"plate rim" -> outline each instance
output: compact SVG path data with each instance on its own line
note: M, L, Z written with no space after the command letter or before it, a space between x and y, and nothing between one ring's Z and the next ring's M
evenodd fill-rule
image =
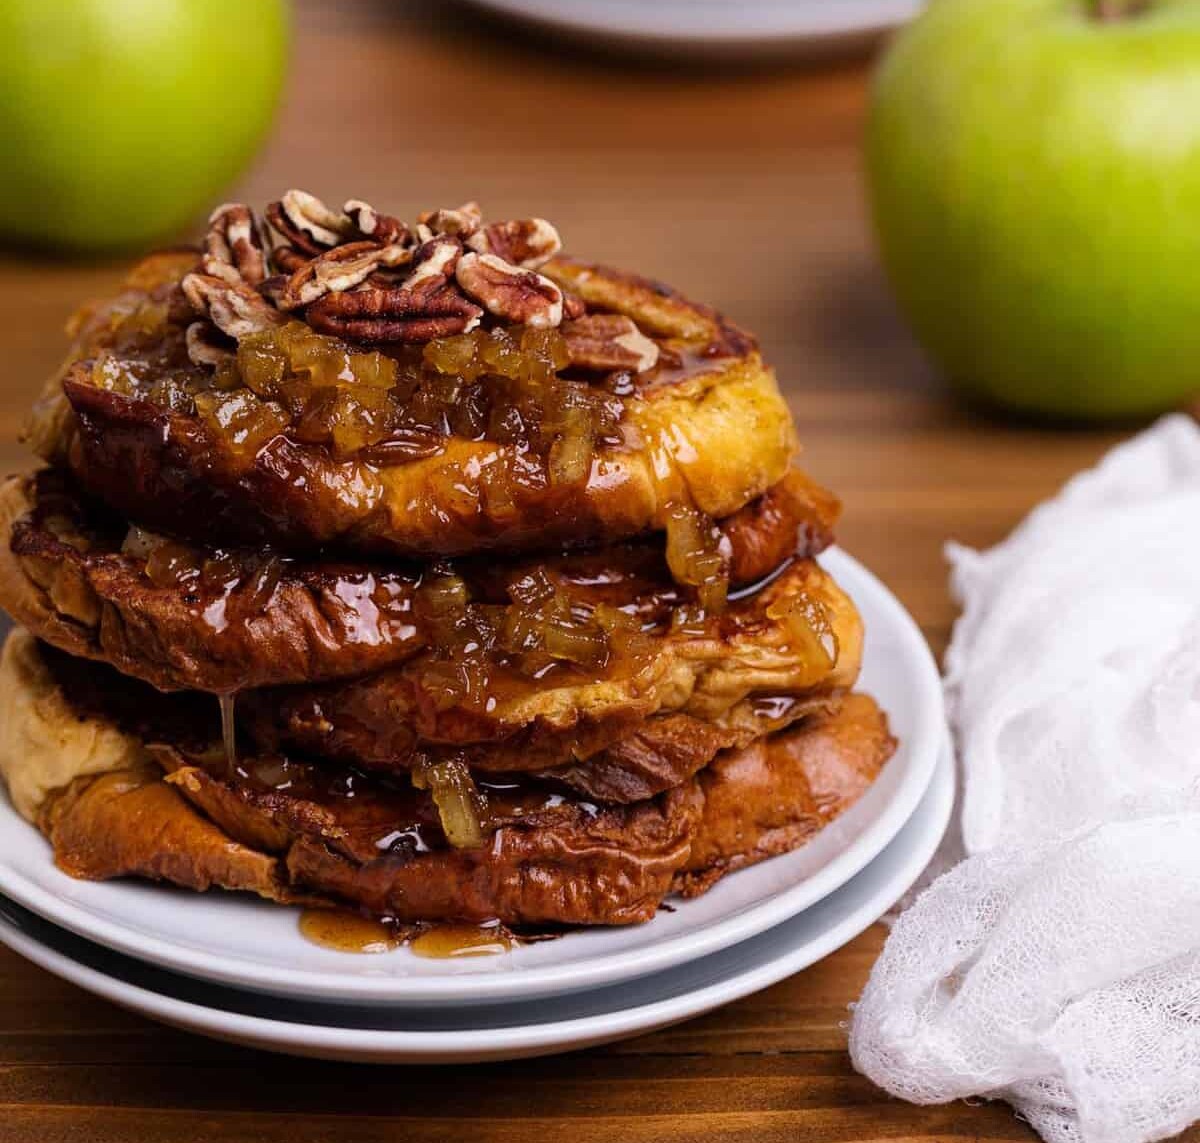
M610 1L607 21L597 10L597 2L563 5L555 0L469 0L474 5L497 15L516 19L575 36L596 34L606 41L657 47L690 46L701 48L731 48L825 42L883 32L909 20L920 11L924 0L842 0L838 3L798 3L794 0L756 0L736 6L737 17L730 17L728 0L704 4L700 19L695 19L698 9L697 0L648 6L627 0ZM623 18L620 26L611 22L613 15Z
M497 973L406 976L398 974L342 975L335 971L300 969L237 957L224 960L215 953L146 934L99 915L89 907L58 896L0 859L0 891L42 918L81 937L147 963L211 982L293 998L395 1005L498 1002L550 997L641 977L700 958L729 945L740 943L809 908L852 879L894 839L919 805L937 767L946 726L940 674L927 643L914 619L883 582L852 556L835 546L820 557L830 572L862 604L861 593L871 593L874 605L888 615L887 631L903 640L905 664L912 668L919 701L913 714L915 738L909 773L873 822L845 849L806 878L765 899L697 929L678 933L653 944L605 953L562 964ZM263 901L262 908L279 907Z
M911 822L925 812L929 819L889 876L846 914L814 938L789 951L733 971L712 982L658 1001L573 1018L487 1029L457 1029L449 1031L374 1029L293 1022L219 1009L134 984L84 964L43 943L0 915L0 943L53 975L140 1015L199 1035L285 1054L385 1064L469 1063L517 1059L583 1049L655 1031L698 1016L775 984L831 954L872 925L912 887L937 851L952 815L958 778L953 750L948 743L940 752L934 778ZM64 930L70 939L95 943ZM137 958L116 954L138 966Z

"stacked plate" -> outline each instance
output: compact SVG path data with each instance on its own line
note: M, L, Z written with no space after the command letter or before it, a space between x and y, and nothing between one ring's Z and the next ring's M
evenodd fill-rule
M402 948L379 954L347 954L312 945L299 934L296 912L231 894L195 895L148 884L77 882L56 870L45 841L3 801L0 813L0 941L53 973L135 1011L206 1035L300 1055L382 1062L484 1061L546 1054L612 1041L684 1020L779 981L837 949L877 919L910 887L936 849L950 816L955 785L937 670L918 628L887 589L851 557L834 550L821 559L859 605L868 635L861 685L886 709L901 746L867 795L804 848L727 877L701 898L676 902L643 927L578 931L492 956L425 960Z

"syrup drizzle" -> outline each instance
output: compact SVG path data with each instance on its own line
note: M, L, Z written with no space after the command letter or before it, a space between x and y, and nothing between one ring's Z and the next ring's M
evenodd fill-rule
M226 765L230 774L235 772L237 764L236 730L234 714L235 710L236 692L231 692L218 695L221 716L223 741Z

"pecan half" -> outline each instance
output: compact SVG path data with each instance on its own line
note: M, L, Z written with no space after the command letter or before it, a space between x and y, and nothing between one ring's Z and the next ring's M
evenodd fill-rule
M281 199L268 205L266 215L271 225L287 243L304 254L315 256L354 237L355 227L349 216L342 212L332 210L324 202L307 192L291 189L284 194Z
M227 363L233 359L234 351L228 346L226 338L209 321L197 321L190 324L185 331L185 343L189 359L198 366L216 368Z
M477 232L482 224L482 211L475 201L462 204L458 209L442 209L424 212L418 216L418 237L424 241L440 235L454 236L465 240Z
M467 245L476 252L494 254L513 265L527 269L534 269L541 266L561 250L562 244L556 228L545 219L534 218L489 224L467 238Z
M261 231L252 210L244 204L228 203L218 207L210 214L208 231L205 238L201 266L205 274L221 278L235 284L242 282L256 287L267 277L267 261Z
M290 274L274 274L261 283L258 288L259 293L277 307L281 308L281 299L290 279ZM303 266L303 262L299 265Z
M416 296L430 296L451 284L457 266L462 256L462 245L457 239L447 236L440 236L426 241L419 247L413 260L413 268L401 286Z
M372 241L349 243L339 246L303 263L289 278L286 285L273 297L277 305L286 310L296 309L312 303L327 294L346 291L360 284L381 267L394 267L406 264L413 259L413 251L407 246L396 244L382 246Z
M597 313L562 323L560 333L566 342L571 365L582 368L607 371L625 369L642 372L653 367L658 362L659 350L658 344L642 333L632 319L624 315Z
M343 209L356 228L364 237L383 244L395 244L409 246L414 245L414 237L408 226L393 216L382 214L363 201L351 199L344 204Z
M389 288L370 287L352 292L328 295L309 307L306 317L312 328L331 335L366 342L391 342L422 343L433 339L471 331L478 325L482 310L453 289L446 289L418 301L403 287Z
M289 276L307 264L311 256L307 255L293 247L287 245L276 247L271 253L271 262L275 270L282 275Z
M258 292L246 285L233 283L221 278L199 273L190 273L183 278L181 285L183 292L197 313L208 318L222 332L235 339L268 329L285 321L286 317Z
M454 285L454 273L461 256L461 246L457 239L442 235L423 243L416 252L410 273L399 286L366 286L347 292L331 293L307 307L306 317L312 328L334 335L372 342L418 342L469 331L478 325L483 311L460 294Z
M503 319L537 328L555 327L562 323L563 295L561 289L549 279L533 271L517 268L494 254L465 254L459 259L455 272L457 283L468 296L480 302L490 313Z

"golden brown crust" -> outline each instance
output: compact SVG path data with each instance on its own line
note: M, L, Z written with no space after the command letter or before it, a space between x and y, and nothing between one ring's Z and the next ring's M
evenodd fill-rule
M536 771L534 775L565 787L599 804L624 804L652 798L691 779L723 751L739 750L759 739L782 730L796 722L835 710L842 698L838 691L818 691L800 697L778 696L747 698L717 718L708 721L683 713L660 714L647 719L606 746L593 752L580 751L576 761L566 762L559 758L552 768ZM509 744L497 744L496 755L512 757Z
M354 568L316 563L284 568L272 584L251 572L212 591L186 583L154 584L142 574L143 562L121 554L122 536L99 524L60 473L49 469L31 477L10 477L0 485L0 602L13 618L47 642L72 655L101 660L162 689L200 689L215 692L356 674L401 661L425 647L409 613L414 577L364 566Z
M29 516L35 502L32 487L26 476L9 476L0 486L0 598L4 609L17 622L60 649L79 657L96 658L97 645L94 634L97 615L84 612L83 619L72 618L54 602L53 582L42 588L30 577L11 548L11 538L18 524ZM63 599L75 584L72 571L63 571L64 583L60 595Z
M630 272L574 259L567 256L557 256L543 266L542 271L593 308L623 314L635 319L641 328L678 346L685 344L711 357L743 357L757 349L755 339L710 307L690 300L671 287Z
M18 628L10 633L0 654L0 770L15 808L29 821L35 820L49 793L67 786L78 778L141 765L147 760L140 737L107 718L82 717L43 655L41 646L30 634Z
M506 827L494 833L487 849L438 851L419 855L398 866L378 861L363 866L339 857L314 839L305 838L289 847L286 860L289 876L298 884L375 913L405 921L460 920L476 922L497 918L508 925L620 925L649 921L670 890L673 874L688 852L690 834L701 800L693 787L685 786L658 799L605 810L595 815L575 812L568 821L540 823L536 828Z
M734 584L752 583L766 576L792 556L804 557L818 554L833 542L833 526L840 515L841 505L837 497L797 469L793 469L783 480L733 515L721 520L721 528L730 545L730 581Z
M90 880L105 880L120 876L133 876L169 882L198 892L214 887L253 892L271 900L289 902L304 898L289 888L277 859L235 842L196 810L162 779L161 771L153 765L80 778L49 798L38 824L53 846L56 864L71 877Z
M698 776L705 798L705 809L685 866L676 877L674 888L685 896L699 895L726 874L799 847L865 793L897 746L882 710L865 694L847 695L835 714L821 717L805 727L755 742L744 749L723 755Z

